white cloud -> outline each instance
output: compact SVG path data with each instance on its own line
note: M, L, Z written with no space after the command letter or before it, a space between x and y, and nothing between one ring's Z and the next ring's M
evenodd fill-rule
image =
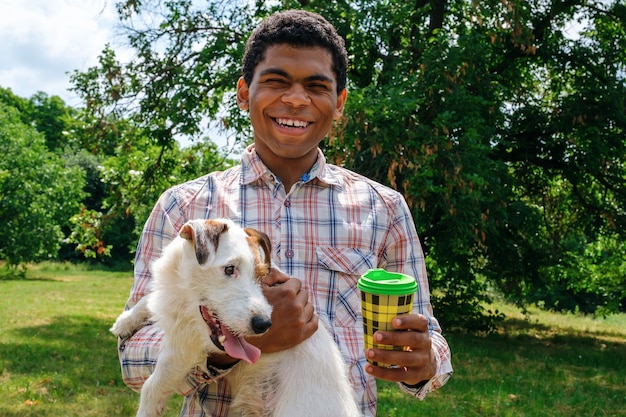
M69 75L73 70L84 70L97 63L97 58L107 42L113 42L113 28L117 18L114 8L114 0L5 0L0 3L0 86L11 90L19 96L27 98L40 90L50 95L58 95L71 105L77 104L77 98L67 90L70 86Z

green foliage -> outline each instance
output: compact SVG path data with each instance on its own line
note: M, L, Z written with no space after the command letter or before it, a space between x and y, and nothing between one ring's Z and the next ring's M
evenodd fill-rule
M124 65L119 62L110 47L105 48L100 58L100 65L83 72L75 71L72 77L75 91L81 95L87 104L86 111L88 117L102 122L111 115L128 120L154 142L162 146L170 146L179 136L197 140L208 135L210 129L238 127L244 118L236 110L236 104L226 92L232 92L240 72L240 61L251 20L248 6L234 5L230 2L194 2L186 0L162 3L163 13L146 12L151 15L150 26L137 15L137 11L154 5L128 1L119 3L120 23L132 26L136 29L126 31L128 43L137 54L133 61Z
M498 314L483 311L481 306L494 288L520 305L541 301L545 307L605 314L626 309L624 262L626 248L618 243L626 237L625 94L626 7L623 2L574 0L566 2L524 1L372 1L332 2L311 0L271 2L148 2L124 1L117 4L123 31L137 58L122 64L108 46L102 53L99 66L72 75L75 91L85 99L86 108L81 115L83 147L103 157L101 176L110 189L103 206L115 218L123 209L135 216L139 225L161 189L186 177L187 150L179 151L174 139L209 137L213 128L226 129L247 144L251 133L245 117L237 108L233 94L245 40L256 22L274 10L303 7L325 15L345 38L350 57L349 93L344 120L338 122L324 147L329 160L401 190L411 207L427 257L436 307L442 322L482 330L492 329L496 321L482 320L485 313L497 321ZM204 153L203 171L223 165Z
M87 258L94 258L110 256L112 245L105 245L102 239L102 213L94 210L90 210L83 207L79 213L71 217L70 221L73 227L72 231L67 240L70 243L76 244L76 250L80 252Z
M20 151L63 162L69 171L78 173L72 184L59 198L64 199L66 210L57 220L55 232L52 236L61 238L62 245L50 245L46 257L71 260L93 260L110 264L130 261L144 222L161 192L171 186L229 166L233 163L206 137L182 150L176 141L160 143L128 120L109 115L101 121L84 109L77 110L67 107L60 98L39 93L28 99L17 97L8 90L0 88L0 101L15 110L16 121L31 126L28 131L46 139L30 149L20 149ZM23 197L18 189L6 189L6 200ZM26 159L24 164L33 163L29 168L33 172L40 168L37 158ZM29 139L18 133L19 138L10 145L18 147ZM82 193L71 193L82 188ZM27 261L40 258L23 258ZM14 181L21 181L15 176Z
M82 189L84 182L83 172L75 167L67 167L62 158L47 149L45 137L32 127L23 123L17 110L0 102L0 218L4 219L0 227L0 259L7 261L8 266L16 266L26 262L52 258L56 256L64 237L62 229L68 225L68 218L78 210L80 201L83 196Z
M37 131L43 134L46 139L46 145L48 149L52 151L64 149L71 141L70 133L76 123L76 110L70 107L66 106L62 99L57 96L50 97L42 91L29 98L32 105L32 111L27 116L33 121Z
M327 147L333 160L403 191L412 209L429 259L434 298L443 321L473 327L491 327L476 321L482 300L488 299L484 278L518 304L543 300L545 307L586 311L618 311L624 308L624 293L614 285L625 278L620 264L625 254L624 247L611 252L612 263L604 261L602 285L582 273L596 268L587 253L607 236L610 241L626 236L626 219L624 115L624 52L615 46L624 43L624 6L617 2L583 3L489 2L457 2L381 2L338 15L350 21L347 37L355 69L350 75L357 89L350 94L345 118ZM565 38L563 32L577 20L587 23L578 39ZM377 52L364 40L374 38ZM369 35L362 35L358 28L366 25Z
M203 141L188 148L180 149L177 143L162 145L156 144L150 139L133 130L128 129L124 133L123 141L114 149L113 154L103 158L99 173L100 179L107 187L107 193L101 201L101 209L105 214L102 223L104 240L116 234L116 242L123 245L128 251L134 250L144 224L157 199L164 190L172 186L198 177L207 173L228 167L232 162L219 152L217 146L209 141ZM130 221L125 223L124 218Z
M77 111L70 107L66 106L62 99L57 96L49 96L43 92L38 92L29 99L22 98L15 95L8 89L0 88L0 102L19 111L19 116L24 124L34 126L39 133L43 134L46 140L46 146L51 151L58 151L62 150L71 144L73 138L71 134L77 123L76 117Z

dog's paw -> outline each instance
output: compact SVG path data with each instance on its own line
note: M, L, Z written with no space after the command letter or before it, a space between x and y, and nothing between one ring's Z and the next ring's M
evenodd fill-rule
M124 338L127 337L129 332L120 317L109 330L112 334L118 337Z
M121 338L125 338L129 337L133 334L146 323L146 320L139 320L132 314L133 310L129 310L122 313L118 318L114 324L109 330L116 336Z
M144 297L134 306L130 309L125 311L119 316L114 324L109 330L115 335L122 338L126 338L131 336L138 330L151 322L151 314L147 306L147 297Z

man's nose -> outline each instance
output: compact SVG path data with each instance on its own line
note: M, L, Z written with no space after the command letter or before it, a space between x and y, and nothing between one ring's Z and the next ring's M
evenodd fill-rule
M311 100L306 90L302 85L298 83L294 83L285 92L282 97L283 102L290 105L294 107L301 107L310 104Z

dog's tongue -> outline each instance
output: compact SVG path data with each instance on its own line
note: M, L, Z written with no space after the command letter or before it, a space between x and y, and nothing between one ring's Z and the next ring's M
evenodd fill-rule
M258 348L250 344L242 337L237 337L230 332L224 325L220 328L225 337L225 340L223 344L225 350L227 354L234 358L244 360L250 364L254 364L260 358L261 352Z

